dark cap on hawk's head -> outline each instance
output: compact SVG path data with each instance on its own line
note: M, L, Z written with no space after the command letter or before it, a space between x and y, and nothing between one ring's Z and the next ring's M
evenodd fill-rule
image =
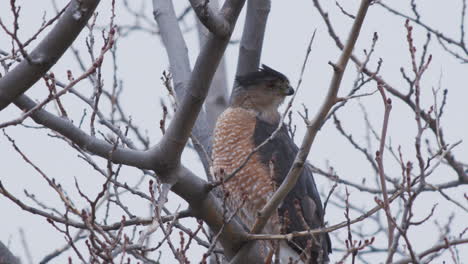
M236 77L236 81L237 81L239 85L241 85L245 87L258 84L265 82L271 82L276 81L289 82L288 78L283 74L271 68L264 64L262 64L262 67L257 71L248 73L245 75Z
M236 79L237 85L245 89L255 87L258 85L266 85L271 88L276 88L280 90L283 90L285 95L293 95L294 91L289 83L289 79L283 74L271 68L264 64L257 70L259 71L251 72L241 76L237 76Z
M266 121L277 121L278 114L277 109L287 96L294 94L294 89L292 88L288 79L285 75L263 64L257 71L248 73L244 75L236 77L236 84L231 99L231 106L241 107L246 109L250 109L258 112L260 116L264 116Z

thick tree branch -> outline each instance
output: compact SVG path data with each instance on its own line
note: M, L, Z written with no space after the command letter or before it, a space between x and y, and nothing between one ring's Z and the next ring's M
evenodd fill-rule
M226 63L224 57L223 57L213 78L205 103L206 125L208 131L211 135L216 122L219 115L224 111L228 104L228 95L227 80ZM207 38L210 32L204 25L199 22L197 24L200 48L204 46L207 40ZM213 7L211 8L219 9L219 4L217 0L212 0L208 3ZM211 136L210 141L209 147L205 146L207 150L209 155L211 155Z
M257 70L259 66L261 55L266 25L271 6L270 0L249 0L247 6L247 11L246 18L239 50L239 54L236 75L243 75Z
M177 166L178 161L189 137L200 112L205 98L215 72L227 46L230 38L220 38L212 34L208 38L197 59L189 80L187 84L186 93L180 103L174 118L169 126L165 135L158 146L152 150L156 152L156 158L163 164L168 166L168 169L173 166ZM231 30L234 26L245 0L240 0L236 1L226 1L220 12L224 15L225 19L232 25Z
M234 25L227 20L223 17L222 13L218 13L217 10L213 10L213 8L209 5L209 1L201 0L189 0L190 3L201 23L212 33L218 37L223 38L229 38L232 31Z
M167 52L176 93L176 98L179 103L186 94L187 84L191 76L191 72L187 47L181 30L178 24L178 20L172 2L168 0L154 0L153 2L154 16L160 28L160 35ZM196 122L192 130L192 134L200 144L202 146L194 145L202 161L206 172L208 173L209 169L209 161L204 153L205 149L209 151L211 144L211 139L210 134L207 130L206 112L201 109Z
M192 127L195 122L200 111L212 80L214 74L228 44L229 38L221 38L213 34L209 34L201 50L189 80L185 89L186 93L181 102L178 110L173 121L167 130L165 137L158 148L160 152L168 162L178 160L188 138ZM190 176L190 171L183 167L179 167L176 174L178 179L177 183L173 187L173 191L188 201L193 211L199 215L210 227L214 232L218 232L221 227L225 224L225 219L222 218L222 213L220 203L213 193L206 193L205 182L195 176ZM240 247L242 242L245 241L245 231L236 222L232 222L223 228L219 241L223 246L225 255L229 258L233 257ZM231 25L231 32L236 20L245 1L226 1L220 12ZM255 263L261 263L262 260L259 254L253 254L248 258ZM197 134L197 126L191 133ZM169 57L171 61L171 55Z
M107 159L112 152L111 160L116 163L124 164L141 168L152 169L159 171L159 169L154 167L154 160L147 151L142 151L120 148L113 149L114 146L102 140L89 136L66 119L58 117L44 110L40 109L33 113L31 116L36 123L41 124L63 135L82 148L88 151ZM192 173L192 172L183 166L180 166L171 172L170 178L179 180L171 189L188 202L195 216L205 221L213 230L217 232L224 222L221 202L211 193L206 193L206 182ZM236 251L240 248L242 241L245 241L246 233L237 222L233 221L225 226L220 236L220 240L228 257L232 257ZM34 107L35 103L25 95L22 95L14 102L19 108L26 109ZM71 225L81 227L80 223L68 223ZM54 221L61 222L59 218Z
M115 32L113 27L108 34L108 38L105 44L101 49L99 56L95 60L90 68L85 70L85 72L75 79L71 80L68 84L64 85L62 90L54 94L50 94L46 99L41 102L37 104L32 108L27 110L23 115L18 118L11 121L0 124L0 128L2 128L11 125L16 125L21 123L36 110L41 108L53 100L56 100L59 105L61 105L59 97L65 94L70 90L78 83L82 81L83 79L88 78L94 73L99 70L104 60L104 57L107 51L111 49L114 43L114 36ZM55 88L55 77L51 74L48 78L52 79L54 83L54 86L47 87L50 89L51 87ZM62 105L61 109L63 114L65 112ZM96 113L96 109L95 109L93 113ZM66 114L63 116L66 117ZM46 84L48 83L46 80ZM93 108L95 107L93 104Z
M213 192L207 193L206 190L206 182L192 173L186 167L180 167L177 173L179 180L171 189L185 200L189 202L192 213L198 218L203 219L214 233L218 232L225 222L223 215L223 208L222 201L215 196ZM226 257L232 258L246 239L247 234L239 223L235 219L228 224L225 225L219 238L219 242L222 244ZM261 263L262 261L260 257L253 255L253 263ZM257 261L255 261L255 257L258 257Z
M172 1L168 0L153 0L153 11L154 17L159 26L161 39L166 49L166 50L170 64L170 71L173 77L174 87L176 91L176 97L179 101L185 94L185 89L191 73L187 47L178 23L178 20L175 13Z
M29 116L37 123L43 125L61 134L83 149L106 159L110 158L114 163L123 164L140 168L141 169L156 169L148 151L140 151L118 147L113 151L114 146L106 141L90 136L74 125L70 120L54 115L43 109L38 109ZM25 95L20 95L20 97L15 100L14 104L24 111L27 111L35 107L36 103Z
M343 75L360 31L363 22L369 6L371 2L370 0L362 0L358 13L349 34L348 40L341 55L337 64L333 66L334 72L327 95L323 104L316 115L313 120L308 123L307 128L307 132L302 142L299 153L297 154L294 162L284 181L272 197L259 213L255 224L251 231L253 234L261 232L269 218L283 200L284 198L294 186L298 179L305 163L312 144L328 113L332 107L337 101L337 95ZM250 242L237 254L240 256L247 253ZM231 263L241 263L236 258Z
M73 42L84 27L98 4L100 0L73 0L55 26L50 32L29 55L30 61L25 59L20 63L11 71L7 73L4 77L0 79L0 111L2 110L36 83L59 59Z
M89 136L67 120L60 118L41 109L34 112L31 116L36 122L52 129L65 136L85 150L108 159L111 152L112 154L110 159L116 163L154 170L165 179L170 179L177 182L173 185L172 190L183 198L187 200L195 214L206 222L215 232L223 225L222 208L220 203L212 193L206 194L206 183L180 164L180 156L192 129L207 93L209 85L220 60L228 43L228 39L219 38L211 34L207 40L206 44L202 50L187 85L187 92L179 104L179 108L161 143L147 151L140 151L121 148L117 148L113 151L114 146L102 140ZM225 249L225 254L230 258L240 247L241 241L245 241L245 232L241 226L233 222L224 228L220 237L220 241ZM233 26L245 1L226 1L222 13ZM34 107L35 103L24 95L14 101L21 109L28 109ZM177 64L170 67L181 66Z

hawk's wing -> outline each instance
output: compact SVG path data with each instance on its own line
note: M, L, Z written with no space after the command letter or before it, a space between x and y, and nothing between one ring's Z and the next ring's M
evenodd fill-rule
M320 227L323 223L323 209L322 204L312 173L311 168L306 164L295 186L285 198L278 211L284 223L285 232L290 233L296 231L301 231ZM261 160L268 168L273 164L275 181L279 186L287 175L294 161L295 156L298 152L298 148L289 135L284 124L273 140L264 146L259 150L260 154ZM309 247L312 247L308 252L314 260L317 259L319 250L323 249L323 259L328 260L328 255L331 251L331 243L328 234L323 234L313 237L300 237L294 238L290 245L300 254ZM266 140L278 126L270 124L257 118L257 120L254 137L255 146L257 146Z

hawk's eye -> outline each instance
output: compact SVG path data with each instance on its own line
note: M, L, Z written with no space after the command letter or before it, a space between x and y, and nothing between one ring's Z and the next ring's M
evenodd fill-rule
M276 87L276 83L274 82L268 82L267 85L268 88L272 88L272 89Z

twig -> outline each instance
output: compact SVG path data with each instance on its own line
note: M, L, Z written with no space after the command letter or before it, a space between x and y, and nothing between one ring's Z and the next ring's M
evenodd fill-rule
M24 249L26 256L27 259L29 264L32 264L33 262L33 258L32 258L28 243L27 242L25 234L23 229L21 228L20 227L19 232L21 240L21 243Z
M0 110L2 110L27 90L48 71L63 54L75 39L82 29L100 1L82 0L81 1L73 0L68 6L54 27L47 35L29 55L34 64L30 64L26 59L20 63L13 69L0 79Z
M21 116L13 120L0 124L0 129L8 126L20 124L23 121L28 117L32 115L35 111L41 108L48 103L53 100L58 98L66 93L77 84L77 83L86 78L90 75L94 73L97 68L100 67L104 59L104 56L108 50L112 47L113 43L113 37L115 32L114 28L109 31L108 41L101 50L101 54L100 55L89 69L77 78L69 82L67 86L63 88L60 92L50 96L42 102L37 104L32 108L28 110Z
M319 228L310 230L302 231L286 234L250 234L247 236L248 240L290 240L294 237L308 236L323 233L329 233L339 229L347 227L349 221L344 221L337 224L324 228ZM349 223L351 225L362 221L368 218L381 209L383 209L383 206L379 204L373 208L365 213L353 219ZM393 194L389 199L389 204L395 200L405 191L401 190Z
M439 244L437 244L430 248L425 250L420 253L417 254L418 258L420 259L431 254L436 253L442 249L446 249L453 246L462 244L466 244L468 243L468 239L456 239L451 241L447 240ZM407 264L412 263L412 259L410 258L406 258L401 260L394 262L394 264Z
M384 115L382 130L380 140L380 144L379 151L376 152L376 159L378 166L378 172L380 177L380 181L384 203L384 210L386 214L387 218L388 228L388 245L389 247L393 244L394 230L394 226L391 221L392 217L391 211L389 205L388 195L385 176L383 160L384 151L385 149L386 135L388 128L389 119L390 113L392 106L392 102L390 98L387 98L382 84L378 84L378 90L380 91L383 101L385 110Z

